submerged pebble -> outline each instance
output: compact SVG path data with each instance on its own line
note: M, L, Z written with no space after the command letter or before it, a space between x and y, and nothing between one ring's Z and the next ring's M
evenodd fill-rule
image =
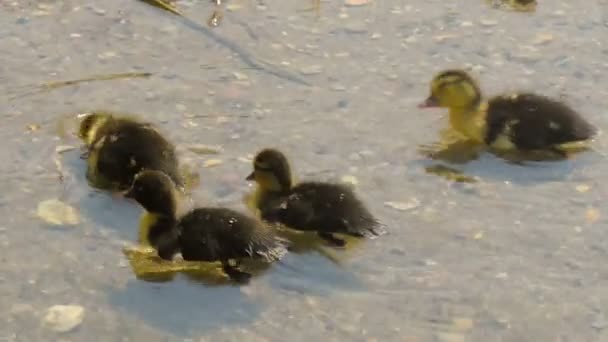
M69 205L57 199L49 199L39 203L37 209L37 216L49 224L56 225L75 225L80 223L80 218L76 209Z
M46 314L43 319L43 326L57 332L63 333L71 331L81 324L84 318L84 313L85 311L83 307L79 305L54 305L48 309Z

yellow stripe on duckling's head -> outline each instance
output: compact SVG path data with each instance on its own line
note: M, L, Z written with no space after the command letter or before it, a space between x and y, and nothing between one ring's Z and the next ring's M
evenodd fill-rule
M459 108L473 108L479 105L481 101L481 92L477 83L473 78L464 71L460 70L444 70L436 75L431 82L430 89L430 94L426 101L420 107L436 107Z
M277 150L273 149L264 149L255 156L253 163L253 171L247 178L247 180L254 180L263 191L272 191L276 192L289 190L292 186L292 178L289 164L284 154Z
M84 141L87 146L91 146L97 139L97 135L100 128L104 126L112 117L110 114L97 112L89 113L82 116L79 129L78 136Z

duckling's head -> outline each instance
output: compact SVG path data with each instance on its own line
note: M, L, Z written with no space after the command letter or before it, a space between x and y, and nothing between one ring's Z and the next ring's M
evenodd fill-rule
M113 117L110 114L97 112L82 114L78 135L85 143L85 144L91 146L96 139L99 129L107 122Z
M132 186L123 196L134 199L147 211L151 213L170 216L174 216L176 211L176 198L174 192L175 186L171 178L161 171L151 170L145 170L138 173L135 177Z
M253 172L245 179L252 181L254 180L262 190L275 192L288 191L292 186L292 178L289 164L287 159L283 153L274 149L264 149L257 154L253 162Z
M437 74L431 82L430 89L430 94L426 100L418 106L422 108L435 107L444 107L452 109L462 109L475 107L479 105L481 101L481 92L475 80L463 70L446 70Z

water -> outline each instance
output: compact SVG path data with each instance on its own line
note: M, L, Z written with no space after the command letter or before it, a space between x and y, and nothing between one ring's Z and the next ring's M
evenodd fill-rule
M608 189L607 142L600 136L591 150L567 161L513 164L486 153L464 165L431 160L419 153L420 146L435 143L446 121L441 111L421 111L415 106L426 97L431 76L441 68L470 66L487 94L518 89L535 90L551 96L562 96L602 130L607 126L608 88L606 54L608 2L542 1L535 13L514 13L491 8L483 1L374 1L362 7L344 7L341 1L323 1L317 18L307 2L232 0L220 26L209 31L136 1L76 1L0 2L1 112L3 195L0 201L0 243L3 249L0 277L0 340L16 341L63 340L84 341L93 336L112 341L280 341L287 337L295 341L601 341L608 339L606 265L608 238L605 200ZM84 179L84 164L77 149L56 155L57 145L79 146L74 136L58 137L58 125L66 115L99 109L135 113L155 123L181 148L183 160L201 173L201 184L193 196L201 203L217 203L244 210L240 197L250 189L244 179L252 167L246 159L263 147L278 146L289 155L300 178L338 179L348 174L358 179L357 191L392 233L338 254L338 264L314 249L288 256L243 287L205 282L181 274L161 283L136 279L121 248L134 242L140 209L134 204L90 189ZM51 228L34 215L38 202L55 197L79 209L83 223L71 228ZM73 303L85 307L84 321L73 331L60 336L42 325L48 306ZM89 82L39 92L38 84L123 72L151 72L150 78ZM205 24L214 9L210 3L178 1L177 6L193 21ZM475 183L455 183L424 171L440 162L477 179ZM184 147L193 144L221 145L224 152L213 156L193 154ZM415 203L403 212L384 202ZM219 166L204 168L205 160L222 159ZM59 179L55 158L61 160L63 181Z

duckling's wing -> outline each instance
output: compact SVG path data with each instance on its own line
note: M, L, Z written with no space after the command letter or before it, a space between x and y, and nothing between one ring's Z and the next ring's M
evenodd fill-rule
M307 225L321 231L345 233L351 235L363 237L371 237L384 234L382 227L362 202L358 198L351 187L343 184L319 183L308 182L310 183L302 183L294 188L294 192L289 198L286 212L294 216L299 215L301 221L305 221Z
M591 138L595 133L595 128L586 121L576 112L565 104L540 95L526 93L509 96L501 96L493 98L489 103L487 117L488 128L486 142L491 145L501 134L507 135L511 142L521 149L541 149L569 142L580 141Z
M162 171L169 175L177 185L182 185L182 181L178 171L178 163L174 148L170 143L155 130L145 126L126 125L123 129L117 130L107 136L99 150L98 167L99 172L111 179L126 185L131 183L134 176L143 169L150 169Z

